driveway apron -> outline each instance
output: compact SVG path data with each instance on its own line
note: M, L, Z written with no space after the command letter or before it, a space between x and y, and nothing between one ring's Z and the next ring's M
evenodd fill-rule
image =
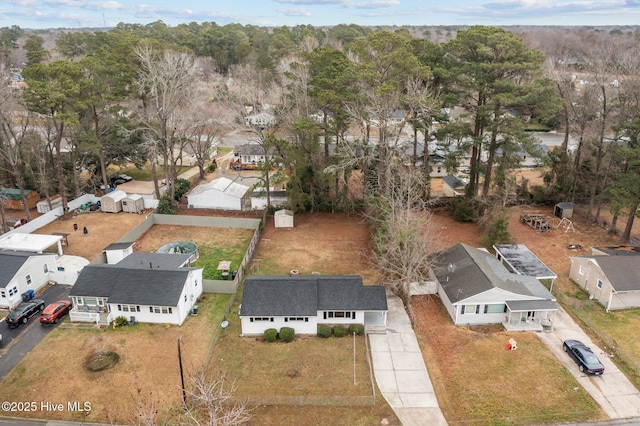
M386 334L368 334L372 356L374 373L378 387L382 394L404 426L421 425L448 425L439 407L437 399L426 368L418 342L400 297L387 293L388 310Z

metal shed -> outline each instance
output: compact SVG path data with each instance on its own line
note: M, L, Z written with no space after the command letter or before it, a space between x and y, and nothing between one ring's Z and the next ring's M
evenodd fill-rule
M560 202L555 205L554 210L554 215L561 219L564 218L570 219L572 217L573 213L574 205L570 202Z
M122 200L128 196L124 191L116 190L101 197L101 211L106 212L117 213L123 210L122 204Z
M275 212L274 215L275 228L286 227L294 227L294 216L292 211L284 209Z
M141 214L144 210L144 200L142 196L138 194L132 194L122 199L121 204L122 202L122 211L132 213L136 213Z

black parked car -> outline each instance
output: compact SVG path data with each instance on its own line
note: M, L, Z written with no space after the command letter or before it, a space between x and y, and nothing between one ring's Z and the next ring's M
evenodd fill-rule
M590 348L584 345L581 341L575 340L564 340L563 347L564 351L570 354L579 367L579 371L594 375L600 375L604 373L604 367L597 357Z
M132 181L134 179L133 178L125 174L120 174L110 178L110 180L112 187L115 187L121 184Z
M29 318L35 316L44 309L45 305L44 301L40 299L34 299L22 303L9 312L9 313L5 319L9 327L13 328L17 327L21 324L26 324Z

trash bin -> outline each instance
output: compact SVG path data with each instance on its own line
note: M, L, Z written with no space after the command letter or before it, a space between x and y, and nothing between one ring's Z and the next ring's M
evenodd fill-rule
M229 272L225 271L221 273L223 281L224 280L227 280L229 275Z
M192 315L196 316L197 314L198 316L198 305L194 305L192 308Z
M21 294L23 302L26 302L34 298L35 294L34 290L28 290L25 292Z
M135 317L136 316L130 316L128 324L130 325L128 326L132 326L134 325L136 320Z
M35 296L35 291L31 289L29 290L26 291L26 292L29 296L29 300L33 299Z
M235 270L232 273L232 280L235 280L236 277L238 272L239 271Z

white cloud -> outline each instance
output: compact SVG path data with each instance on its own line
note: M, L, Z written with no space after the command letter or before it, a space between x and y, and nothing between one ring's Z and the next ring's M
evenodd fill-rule
M279 12L287 16L296 17L301 17L299 16L306 17L311 16L311 13L304 8L295 8L291 9L278 9L278 13Z

